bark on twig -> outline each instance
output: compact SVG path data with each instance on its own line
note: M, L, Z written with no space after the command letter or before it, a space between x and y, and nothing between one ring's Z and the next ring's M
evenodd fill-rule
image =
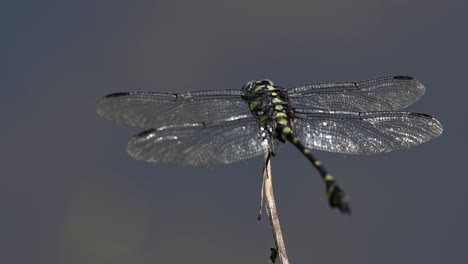
M264 190L266 205L266 209L273 231L273 235L275 242L276 248L272 248L272 253L270 258L273 263L275 263L276 259L279 258L281 264L289 264L289 260L288 260L285 246L280 225L278 214L275 203L273 190L271 170L271 154L266 152L265 157L265 164L263 172L263 182L262 186Z

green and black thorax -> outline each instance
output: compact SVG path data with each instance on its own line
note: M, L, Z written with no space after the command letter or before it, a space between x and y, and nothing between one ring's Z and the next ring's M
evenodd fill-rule
M276 85L270 80L264 79L265 80L252 81L245 84L242 89L244 93L243 99L247 101L251 112L255 116L259 119L261 128L271 136L272 136L284 143L287 141L285 130L292 132L292 130L294 119L294 112L289 103L287 91L283 88Z

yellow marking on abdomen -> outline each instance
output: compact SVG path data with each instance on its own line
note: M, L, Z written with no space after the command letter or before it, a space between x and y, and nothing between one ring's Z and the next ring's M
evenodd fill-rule
M275 118L285 118L288 116L283 112L279 112L275 114Z
M322 161L316 160L314 163L315 166L321 166L322 163L320 162Z
M331 186L327 191L327 196L330 197L332 196L334 188L334 186Z
M330 174L326 174L324 178L326 182L327 181L331 181L334 180L333 176Z
M282 135L287 135L291 133L292 133L292 131L290 127L286 126L287 127L284 127L282 131L281 130Z
M282 125L286 125L284 126L288 125L288 123L287 119L283 118L281 118L277 120L277 124L278 123Z
M272 103L277 104L282 103L284 102L280 99L276 97L272 99Z

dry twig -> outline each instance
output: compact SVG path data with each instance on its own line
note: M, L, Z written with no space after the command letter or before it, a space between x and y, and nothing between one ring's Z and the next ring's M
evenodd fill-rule
M288 260L285 246L284 241L281 230L278 214L275 203L273 190L271 170L271 154L266 152L265 157L265 163L263 171L262 194L262 199L261 203L263 204L263 193L265 198L266 204L266 209L273 231L273 235L275 242L275 248L270 249L272 250L270 258L274 264L278 256L281 264L289 264L289 260ZM261 212L258 219L261 220ZM263 208L260 206L260 210Z

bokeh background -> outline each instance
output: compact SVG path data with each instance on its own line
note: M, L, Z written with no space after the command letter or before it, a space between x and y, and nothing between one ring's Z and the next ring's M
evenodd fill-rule
M51 1L9 0L0 2L0 88L2 92L0 98L0 263L24 263L267 263L273 241L268 221L257 222L262 158L214 168L192 168L146 163L130 159L125 150L127 141L142 129L117 125L95 115L95 104L98 98L112 92L135 90L174 92L213 89L237 89L251 79L269 78L285 87L317 82L358 80L396 74L417 76L426 86L426 96L408 109L435 115L444 126L444 134L433 142L379 156L360 157L323 153L315 153L339 180L352 199L353 216L344 216L328 208L323 185L315 169L291 146L284 147L272 161L276 200L291 263L462 263L466 261L468 212L466 163L467 153L467 69L468 25L466 1L391 0L241 1L128 1L112 0Z

